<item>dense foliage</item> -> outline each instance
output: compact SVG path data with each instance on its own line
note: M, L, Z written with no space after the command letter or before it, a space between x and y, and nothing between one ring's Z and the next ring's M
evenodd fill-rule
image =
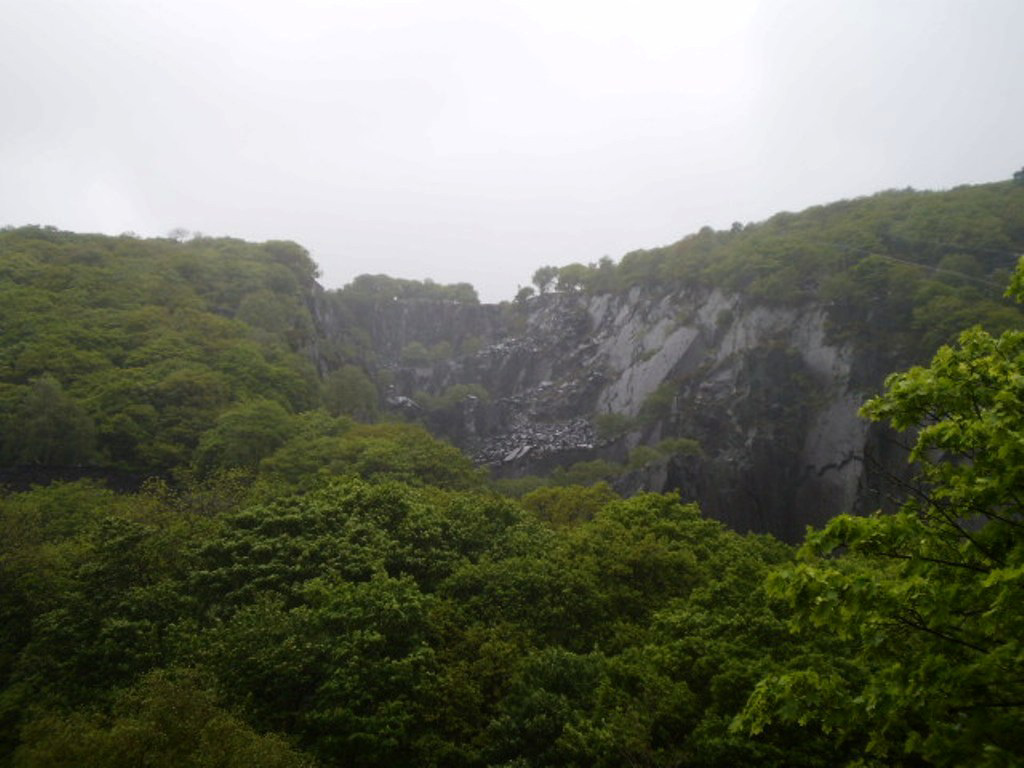
M562 489L561 505L571 507L573 493L592 510L592 520L550 522L511 501L479 491L444 490L386 480L333 480L300 494L237 475L171 489L157 484L138 494L119 495L85 482L8 495L0 504L3 592L3 736L15 765L76 765L92 749L94 764L127 765L147 743L169 764L229 735L254 765L300 765L298 750L326 765L596 764L723 765L785 753L776 737L752 742L729 733L728 725L761 673L793 653L793 645L758 587L769 567L790 558L787 548L766 538L737 536L670 497L649 495L621 501L608 492ZM186 764L217 764L209 754Z
M1024 339L1024 331L1007 331L997 338L977 327L963 333L957 346L941 348L928 368L918 367L889 378L886 393L866 403L863 414L902 430L917 429L910 458L918 464L919 476L898 513L862 518L841 515L806 539L799 564L776 573L769 589L794 607L793 628L802 635L829 633L847 648L842 664L830 656L809 657L760 683L744 718L754 733L768 720L817 724L840 742L862 746L866 761L883 765L903 764L1009 766L1024 760ZM1024 261L1014 281L1014 294L1024 300Z
M27 227L0 232L0 465L101 466L152 474L198 463L202 469L255 465L300 430L298 415L324 408L329 414L373 421L379 413L380 387L371 374L372 353L365 328L355 321L337 339L318 339L310 305L317 269L304 248L284 240L255 244L227 238L151 239L74 234L49 228ZM362 275L336 297L339 311L354 313L367 302L403 297L476 303L476 293L466 284L452 286ZM324 371L316 371L311 352L315 348Z
M310 361L297 352L309 342L314 329L299 287L310 285L317 270L306 252L294 243L276 242L255 245L227 239L201 239L183 243L168 239L143 241L130 237L81 236L44 228L24 228L0 232L0 426L4 439L1 448L3 464L102 464L156 472L188 463L204 432L232 405L255 399L271 401L290 413L317 406L319 383Z
M893 376L863 414L909 432L918 473L898 513L835 519L796 551L768 537L735 534L669 494L621 498L601 480L701 446L681 438L635 449L625 464L586 462L524 487L519 500L498 493L465 456L414 424L381 420L381 384L361 312L397 298L474 305L472 289L364 275L339 294L333 308L349 324L340 339L317 339L308 297L317 269L295 243L87 237L34 226L0 233L0 464L116 467L152 477L135 492L118 492L86 479L0 493L0 766L656 766L1017 765L1024 759L1024 540L1024 337L1017 309L992 293L991 283L1011 279L1007 252L1024 243L1024 191L1007 183L930 195L898 191L719 233L707 230L668 248L595 265L539 270L538 291L623 290L641 284L743 290L758 301L828 300L834 333L861 345L883 327L892 357L939 343L966 318L986 320L922 366ZM435 413L486 391L454 391L422 400ZM402 351L414 365L451 352L422 346ZM1012 296L1024 297L1023 265L1013 279ZM657 396L639 418L657 418Z
M909 361L922 362L939 344L951 342L964 327L979 322L996 332L1020 325L1020 312L1001 298L1024 243L1024 186L1009 182L963 187L941 192L897 190L816 207L797 213L779 213L761 224L735 224L728 230L716 231L708 227L669 246L627 253L618 264L605 257L596 263L540 268L533 280L542 293L554 287L561 291L622 292L637 287L657 291L697 288L739 292L749 300L772 304L820 302L826 305L833 339L855 343L863 353L876 355L884 371Z

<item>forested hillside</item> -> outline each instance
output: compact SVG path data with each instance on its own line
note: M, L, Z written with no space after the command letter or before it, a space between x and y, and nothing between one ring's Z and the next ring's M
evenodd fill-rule
M1024 242L1024 184L1006 182L963 187L941 192L896 190L811 208L799 213L780 213L762 223L734 223L729 230L715 231L707 227L669 246L627 253L618 263L606 258L595 264L543 268L533 277L538 289L582 290L592 292L619 292L642 286L668 292L683 286L701 285L739 293L754 301L780 305L826 301L834 339L852 339L864 345L884 340L884 359L898 360L913 347L933 347L952 340L964 326L979 322L1001 328L1019 319L1000 299Z
M202 475L221 468L250 468L274 454L272 470L290 479L344 461L375 461L367 453L393 454L385 449L394 438L408 442L412 453L421 442L442 453L437 457L407 458L420 473L430 461L444 477L472 473L468 461L409 424L367 424L356 428L352 418L371 423L378 414L378 390L362 366L373 357L366 332L357 326L328 340L320 339L310 307L317 269L306 251L292 242L247 243L229 239L196 238L188 242L82 235L34 227L0 232L0 419L3 465L58 469L69 475L88 467L131 473L138 479L196 470ZM365 278L348 291L353 305L372 292L364 283L403 287L408 295L447 298L450 291L475 302L475 294L466 286L445 287L407 281Z
M892 371L927 361L940 344L954 341L960 330L978 322L994 333L1021 325L1024 314L1003 292L1024 243L1024 186L1007 182L935 192L895 191L819 207L717 232L705 229L669 247L630 253L621 260L543 268L534 276L538 292L526 287L502 314L462 305L384 299L377 303L370 327L379 370L405 407L398 411L455 442L503 478L506 488L526 489L543 483L608 481L623 494L645 489L677 492L737 530L757 530L798 542L807 524L821 525L838 512L866 513L890 502L904 480L905 452L889 430L862 421L856 411Z
M891 192L716 232L706 230L666 248L538 272L537 290L500 307L481 307L472 288L363 275L341 291L323 292L310 254L294 243L104 237L30 227L0 231L0 459L11 485L0 495L0 766L808 766L1011 766L1024 762L1024 516L1024 340L1019 303L1024 297L1024 188L1007 183L935 193ZM839 504L799 548L710 519L678 493L645 493L660 472L688 489L724 485L716 504L768 487L782 504L795 477L780 468L822 448L805 435L826 433L863 402L862 423L901 437L912 465L888 486L888 512L857 517ZM727 462L778 470L761 484L730 487ZM439 431L499 456L496 474L436 435ZM500 441L529 429L530 448Z
M231 240L198 240L185 245L173 241L74 235L49 229L27 228L0 233L0 377L5 463L82 464L95 463L148 471L171 469L191 460L202 436L227 409L241 402L262 403L267 410L303 411L319 403L319 383L311 361L296 352L310 341L314 327L301 295L313 282L316 268L304 250L292 243L269 243L259 246Z

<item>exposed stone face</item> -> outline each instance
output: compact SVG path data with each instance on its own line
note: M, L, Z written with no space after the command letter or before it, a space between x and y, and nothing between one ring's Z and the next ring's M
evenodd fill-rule
M395 302L380 308L370 325L374 346L392 372L392 398L414 397L417 389L437 396L454 385L481 385L491 398L473 399L434 417L429 425L502 474L526 474L590 458L622 460L633 447L679 436L698 440L700 456L669 456L621 479L621 490L678 490L684 498L698 501L706 513L742 530L767 531L791 540L799 539L808 523L818 525L839 512L861 511L873 503L862 457L874 437L856 412L866 396L852 382L880 382L882 372L861 371L851 348L828 343L822 306L779 307L745 303L742 297L713 290L694 290L662 295L634 289L625 295L546 294L517 307L475 307L433 302ZM477 351L423 368L402 367L397 353L412 340L427 344L448 339L455 347L469 335L483 343ZM603 414L616 414L633 427L612 441L598 441L593 424Z

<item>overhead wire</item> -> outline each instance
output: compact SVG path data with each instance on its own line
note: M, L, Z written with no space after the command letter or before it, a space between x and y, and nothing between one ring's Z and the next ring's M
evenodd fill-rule
M953 275L969 281L999 289L1004 289L1005 285L959 271L905 259L871 249L858 247L845 244L836 244L839 250L874 256L895 262L928 270L932 272ZM1005 250L971 246L937 241L917 241L900 238L892 238L901 244L911 246L927 246L935 248L942 248L952 252L975 253L1003 256L1014 259L1014 263L1021 259L1024 255Z

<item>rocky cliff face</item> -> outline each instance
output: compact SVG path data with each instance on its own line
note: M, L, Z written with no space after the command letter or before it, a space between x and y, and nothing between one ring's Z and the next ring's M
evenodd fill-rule
M518 306L474 307L434 302L391 302L377 306L369 329L392 383L388 398L395 407L415 408L416 398L454 393L457 397L426 417L430 426L506 477L546 471L593 458L624 462L640 446L663 446L616 480L621 491L673 489L700 503L705 513L741 530L767 531L789 540L799 539L808 523L818 525L839 512L864 511L878 505L877 479L864 457L881 451L881 435L856 416L867 393L855 389L851 382L880 381L882 372L861 372L852 348L829 343L822 306L768 307L714 290L694 290L658 296L636 289L625 295L547 294ZM398 352L413 341L426 345L449 339L454 349L471 336L474 348L432 365L403 366ZM696 440L700 451L672 449L693 444L676 438Z

